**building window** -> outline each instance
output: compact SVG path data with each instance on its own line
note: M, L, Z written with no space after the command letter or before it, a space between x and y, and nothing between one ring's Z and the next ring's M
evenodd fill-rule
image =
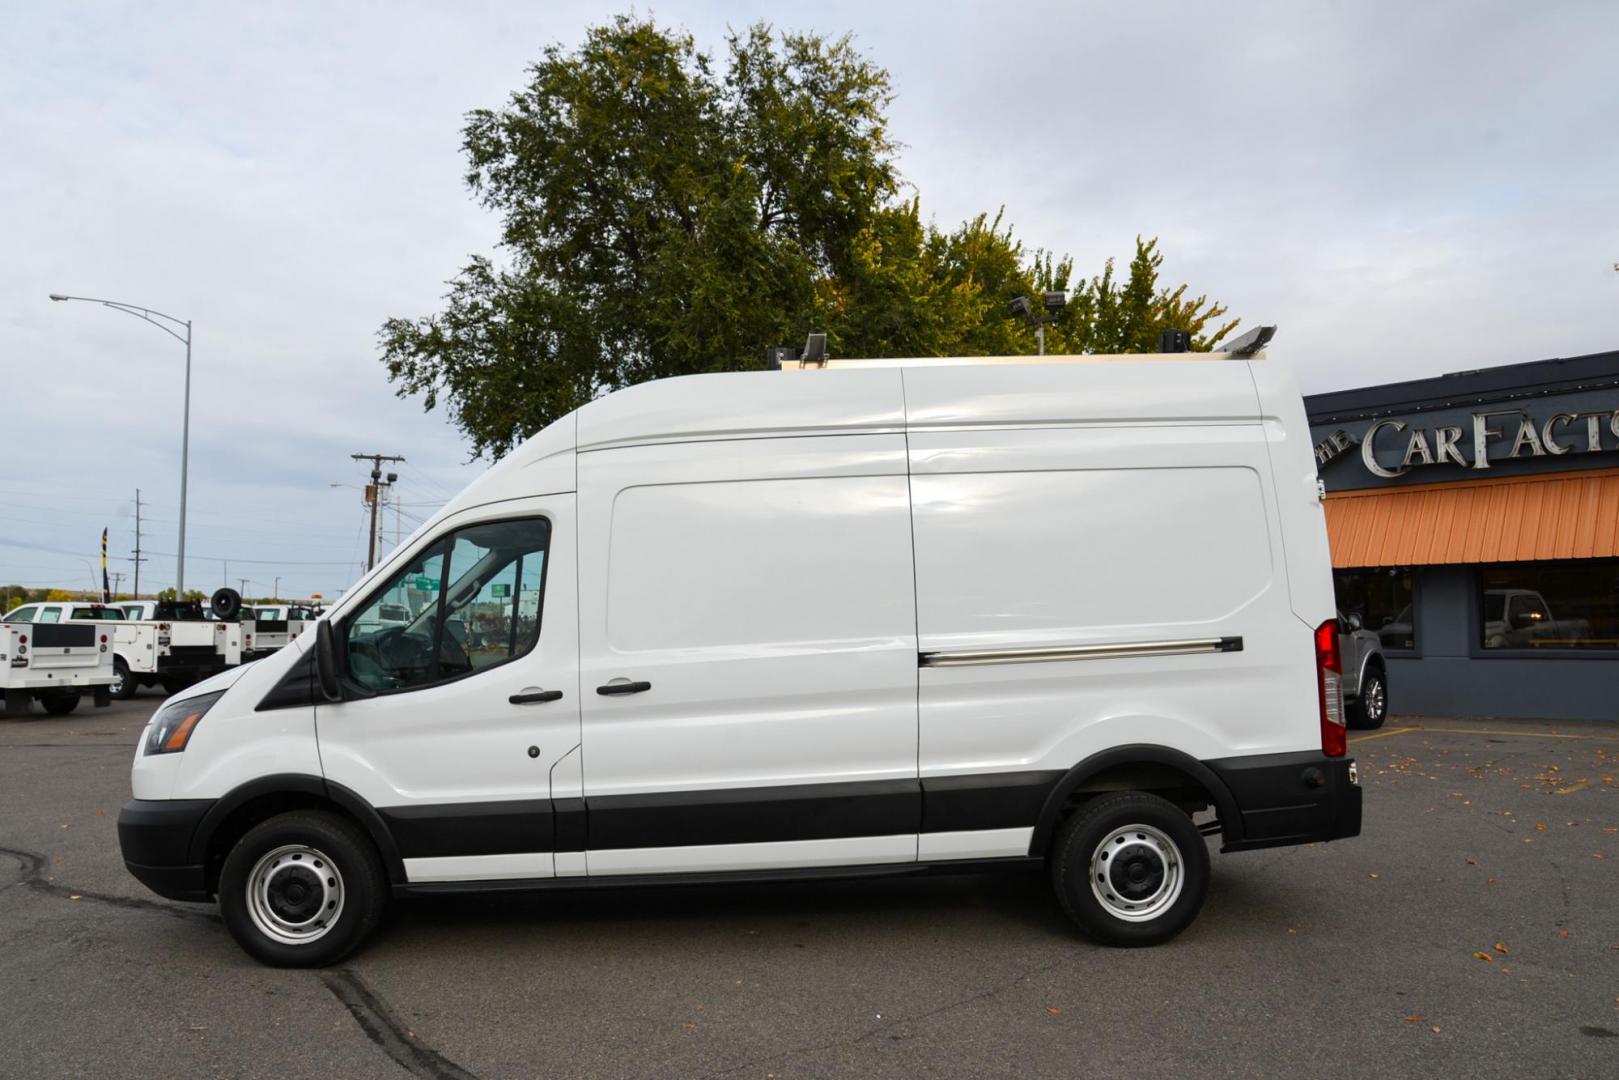
M1346 615L1358 615L1364 628L1377 632L1384 650L1407 651L1415 649L1415 617L1412 573L1405 568L1344 570L1334 572L1334 583L1338 609Z
M1501 565L1482 568L1478 574L1481 594L1481 643L1484 649L1534 649L1619 650L1619 559Z

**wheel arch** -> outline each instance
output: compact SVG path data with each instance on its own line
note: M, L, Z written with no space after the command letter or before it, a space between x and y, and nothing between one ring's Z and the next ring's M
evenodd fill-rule
M1030 840L1029 855L1038 857L1046 854L1058 824L1090 795L1108 790L1201 791L1216 810L1227 842L1240 836L1241 819L1237 804L1227 787L1211 769L1185 752L1155 744L1135 744L1113 747L1090 756L1072 767L1048 793ZM1124 783L1132 786L1103 786Z
M247 781L216 801L199 823L190 842L189 862L203 866L208 890L216 893L221 866L231 846L255 825L279 813L297 809L318 809L334 812L357 823L370 838L382 859L391 886L406 882L403 862L396 844L380 815L364 799L343 785L308 774L277 774Z

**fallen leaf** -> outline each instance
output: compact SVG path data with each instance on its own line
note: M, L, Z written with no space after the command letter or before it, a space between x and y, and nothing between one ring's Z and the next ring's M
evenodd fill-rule
M1466 864L1475 866L1478 865L1477 861L1474 859L1469 857L1464 859Z
M1488 962L1493 962L1493 957L1488 953L1481 951L1476 951L1473 955L1476 959Z
M1498 879L1494 877L1487 877L1487 884L1493 884L1497 883Z
M1418 1015L1404 1017L1404 1021L1408 1023L1416 1023L1425 1021L1425 1017Z
M1441 1029L1439 1026L1433 1026L1430 1030L1436 1034L1440 1033Z
M81 896L77 894L71 894L69 897L70 900L77 901L81 899Z
M1502 955L1509 954L1509 950L1503 943L1497 942L1494 946L1494 950Z
M1602 860L1605 858L1604 853L1597 852L1592 855L1593 859Z
M106 815L104 809L99 809L95 811L95 817L105 817Z
M1060 1007L1048 1007L1047 1011L1050 1015L1057 1016L1061 1015L1062 1011Z
M1559 936L1565 938L1570 936L1570 931L1566 929L1561 929L1563 930L1559 930Z
M1368 877L1372 879L1376 879L1380 876L1376 873L1368 873Z

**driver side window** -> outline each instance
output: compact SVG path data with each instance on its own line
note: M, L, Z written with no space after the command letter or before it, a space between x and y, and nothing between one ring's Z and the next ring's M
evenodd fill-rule
M550 523L540 518L475 524L444 537L391 578L347 623L345 671L352 681L375 691L411 689L449 680L499 664L528 652L537 640Z

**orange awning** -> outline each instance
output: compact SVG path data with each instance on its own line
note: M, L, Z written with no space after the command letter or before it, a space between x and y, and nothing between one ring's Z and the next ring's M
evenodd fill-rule
M1392 489L1355 490L1329 493L1325 505L1334 568L1480 563L1619 556L1619 468L1544 476L1470 480Z

